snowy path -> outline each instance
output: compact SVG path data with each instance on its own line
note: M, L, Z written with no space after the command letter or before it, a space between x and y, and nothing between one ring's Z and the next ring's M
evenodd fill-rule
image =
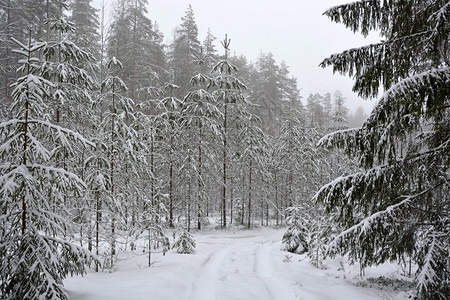
M367 299L371 300L387 298L398 300L406 299L405 293L389 292L354 286L348 278L357 276L357 269L354 275L337 270L338 261L331 261L327 270L316 269L302 256L280 251L283 230L264 229L248 231L214 231L194 233L197 245L195 255L180 255L171 251L164 256L154 255L156 262L151 268L146 267L147 256L139 255L139 247L134 255L123 254L117 271L112 273L95 273L90 271L87 276L65 279L65 285L72 300L128 300L148 299L153 300L303 300ZM292 256L291 262L283 262L287 254Z
M193 282L194 291L189 299L193 300L230 299L251 299L272 300L276 299L276 295L271 288L270 279L272 275L270 263L270 258L267 253L273 242L259 243L256 244L243 238L237 238L233 235L228 236L224 236L219 240L214 238L206 243L211 247L223 248L208 257L199 270L199 274L196 281Z

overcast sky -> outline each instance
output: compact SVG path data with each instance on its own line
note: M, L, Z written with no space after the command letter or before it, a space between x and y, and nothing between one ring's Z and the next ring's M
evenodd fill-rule
M302 97L305 101L310 93L320 93L333 92L339 88L347 99L347 105L353 112L360 104L368 113L372 108L376 100L361 100L351 89L353 80L338 74L333 74L331 68L322 69L317 66L325 58L334 53L376 42L380 38L375 34L365 38L348 30L341 24L333 23L326 17L321 14L332 6L352 1L338 0L149 0L149 18L153 21L157 21L167 43L172 42L174 29L182 23L181 19L190 3L194 11L195 18L199 31L199 40L203 41L209 27L217 40L217 50L222 51L220 41L227 34L231 41L231 51L239 54L243 54L250 60L254 62L261 52L271 52L279 64L283 60L290 68L291 74L297 78ZM110 8L115 1L111 0L104 0ZM97 8L103 0L95 0Z

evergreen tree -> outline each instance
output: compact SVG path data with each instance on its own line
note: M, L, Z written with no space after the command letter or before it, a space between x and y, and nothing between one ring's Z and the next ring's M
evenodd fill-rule
M10 86L15 79L15 75L13 71L14 61L12 50L13 43L11 39L14 35L15 32L20 31L17 25L21 17L14 13L20 11L18 8L18 1L9 0L4 2L0 9L0 64L0 98L1 102L0 107L0 120L6 119L11 103ZM20 38L17 35L16 38ZM11 114L9 117L12 118Z
M218 61L218 56L217 51L215 47L214 42L217 38L212 34L210 29L208 27L208 31L204 41L203 42L202 50L202 54L204 57L202 65L206 66L205 67L204 70L211 70L213 67L215 62Z
M282 245L281 249L293 253L302 254L308 251L308 227L307 227L309 220L305 220L303 217L304 213L301 208L299 206L295 207L288 208L289 216L287 220L288 227L282 238Z
M215 76L213 77L215 89L211 94L215 97L219 107L223 115L223 124L221 129L223 152L222 163L222 199L220 207L221 213L221 225L224 229L227 224L227 200L228 196L227 192L228 186L227 182L228 176L227 174L229 167L230 135L230 118L239 114L240 103L245 102L245 97L243 93L246 89L246 87L234 74L238 69L230 63L228 56L230 41L226 35L224 40L221 42L225 51L224 59L214 66L213 71Z
M333 107L331 93L328 92L324 94L322 99L321 104L323 108L323 113L324 123L323 125L324 129L328 129L333 126L332 122L334 117L333 112ZM334 102L336 102L336 92L338 92L337 90L334 94ZM345 99L342 96L342 92L340 95L342 99L343 103Z
M191 134L191 138L187 139L187 154L196 152L196 154L188 155L190 157L196 157L195 162L191 158L184 161L191 162L184 167L191 169L191 178L196 177L197 185L197 193L196 197L197 209L197 229L201 229L202 220L205 214L206 206L208 199L205 188L205 173L211 175L211 168L204 167L214 165L215 149L214 145L221 141L216 137L220 135L220 122L222 115L216 104L216 100L207 90L210 86L214 84L213 80L205 74L199 74L191 79L191 83L201 88L190 92L185 96L182 114L183 121L183 125L187 135Z
M163 88L164 94L164 98L159 101L157 108L160 113L160 118L161 124L159 129L160 133L164 140L161 144L162 147L160 151L163 156L166 167L166 172L167 176L165 180L166 184L166 189L168 196L168 203L167 207L168 211L168 224L170 228L175 228L175 221L174 214L176 210L176 205L175 201L176 197L177 183L179 173L177 172L179 164L180 153L177 144L180 143L181 109L183 102L175 96L178 86L171 84L166 84Z
M14 71L20 66L16 63L19 57L11 51L16 46L11 37L20 40L26 40L28 37L29 28L34 28L33 39L36 41L48 41L55 36L56 32L50 29L51 25L54 21L59 19L61 12L65 7L65 1L45 0L3 0L0 5L0 99L2 100L0 104L0 116L7 116L9 119L13 117L9 109L12 103L11 94L12 90L11 87L12 83L16 81L18 74Z
M323 96L317 93L315 94L310 94L307 99L306 109L307 113L307 124L309 127L318 129L322 131L325 127L325 117L323 103Z
M99 43L100 39L98 31L100 25L98 18L97 11L91 4L93 0L72 0L70 3L69 8L71 12L71 15L69 19L74 25L76 29L73 39L74 43L78 45L82 49L89 52L93 55L98 59L100 54L100 47Z
M333 128L337 130L342 129L344 129L348 127L348 110L345 105L345 99L343 96L341 91L337 90L334 94L334 102L332 116L331 114L332 128Z
M450 99L450 71L449 32L450 2L441 0L424 1L360 1L331 8L325 14L334 21L343 23L352 30L367 35L370 30L377 30L384 36L384 40L378 43L333 55L322 62L322 66L333 65L333 70L355 76L354 90L364 97L376 96L381 86L385 91L378 104L361 128L334 133L323 138L319 144L326 146L333 145L345 149L348 154L357 157L364 170L335 180L321 188L314 199L325 204L328 211L336 211L339 223L348 228L336 237L330 248L336 252L347 253L364 266L382 263L389 260L400 261L411 258L419 265L416 275L417 285L417 299L447 299L450 295L450 276L449 187L450 119L449 115Z
M155 32L152 21L146 17L148 0L121 0L117 2L113 19L111 26L108 47L108 55L110 60L113 56L121 61L124 67L118 71L117 75L121 77L129 88L128 93L129 98L138 103L143 100L139 98L139 91L149 87L157 85L159 82L157 74L162 74L165 66L165 59L161 42L161 36L159 32Z
M50 29L58 34L50 34L50 38L43 49L43 53L46 59L46 71L43 75L54 82L48 100L51 110L54 123L91 137L93 124L91 109L93 100L91 96L95 85L91 75L93 75L93 58L91 54L78 46L72 39L75 29L62 10L59 20L50 20ZM80 245L83 245L83 230L89 218L89 212L85 202L78 197L66 196L65 203L70 209L70 215L78 226L80 237ZM61 166L73 172L85 182L86 174L84 166L84 157L89 150L82 147L71 150L78 154L71 157L64 155L55 162L57 166ZM54 145L62 148L62 153L71 152L70 148L65 150L63 145ZM87 230L89 239L90 223Z
M22 49L14 51L22 57L20 71L24 74L16 82L12 93L14 118L0 124L2 143L0 155L2 161L0 181L2 187L0 191L2 217L5 221L1 239L0 254L2 263L0 269L2 295L13 299L35 299L41 297L52 299L67 299L68 295L63 288L62 280L69 274L83 274L86 266L92 259L91 255L84 249L71 243L68 238L73 227L71 220L67 218L68 212L65 200L67 196L75 196L83 193L85 184L77 175L57 165L61 158L75 155L74 143L81 143L85 146L92 144L76 132L49 122L49 112L52 108L47 103L55 84L41 76L48 73L47 65L40 60L38 53L47 45L43 43L31 43L31 30L27 46L14 39L14 41Z
M259 105L257 109L257 114L261 117L264 127L268 133L274 136L276 131L274 130L280 125L281 107L280 102L282 101L281 82L279 73L280 69L276 62L272 53L265 54L261 53L256 63L256 67L258 75L253 89L258 93L251 99L254 103Z
M201 55L202 49L201 45L198 39L198 30L194 16L194 12L190 4L183 18L182 16L182 23L176 33L175 39L172 46L171 53L171 69L173 73L173 82L179 87L176 96L181 99L186 95L189 90L189 84L190 78L199 72L198 64L195 63Z
M179 237L172 247L177 249L177 253L182 254L190 254L194 252L196 245L193 235L186 231L183 231L183 232Z
M249 113L242 125L243 128L239 133L238 137L243 146L241 157L242 160L248 169L248 183L247 214L247 228L250 229L252 222L252 218L255 211L255 199L260 198L260 202L262 197L254 197L258 190L259 189L254 187L258 185L255 184L257 176L265 166L265 158L267 146L267 142L266 137L262 130L258 126L261 121L259 118Z
M130 98L124 96L127 87L120 77L109 74L101 84L102 98L98 98L97 106L107 108L102 114L98 128L97 143L100 148L99 151L104 150L107 156L102 153L98 153L97 159L107 167L103 168L99 165L97 171L106 171L106 174L98 174L97 181L101 179L100 183L94 181L97 192L103 191L103 181L107 183L107 192L104 203L107 209L103 209L106 213L100 217L106 219L102 222L109 225L109 230L105 230L106 238L110 246L105 257L107 264L103 267L112 268L117 254L117 241L120 229L126 229L129 221L129 214L130 206L134 206L135 202L130 200L135 192L136 186L139 182L138 165L142 163L138 156L140 146L135 124L134 103ZM110 74L120 73L114 69L123 67L121 62L114 58L107 63Z
M35 32L35 36L32 37L37 41L45 41L56 40L57 33L51 30L51 25L54 21L59 19L63 11L67 9L67 0L19 0L21 3L20 7L27 7L21 13L23 16L23 23L21 24L22 36L19 38L26 38L28 30L27 28L31 27Z

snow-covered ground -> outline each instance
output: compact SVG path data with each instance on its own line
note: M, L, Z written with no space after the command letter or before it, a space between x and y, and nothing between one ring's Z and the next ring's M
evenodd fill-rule
M394 299L399 300L408 299L408 293L398 289L399 285L389 284L378 284L381 275L390 275L398 278L401 271L397 265L389 265L366 270L366 279L360 279L358 267L340 263L339 259L326 261L328 267L324 270L313 267L305 256L280 251L281 241L284 229L265 228L252 230L228 231L213 230L194 233L197 246L194 254L178 254L172 249L164 256L155 253L152 267L148 268L148 257L142 254L142 248L135 251L121 253L116 272L102 272L96 273L90 270L86 276L67 278L64 283L72 300L99 300L103 299L132 300L142 299L163 300L213 300L236 299L279 300L299 299L310 300L335 299L363 299L367 300ZM376 282L367 278L378 278Z

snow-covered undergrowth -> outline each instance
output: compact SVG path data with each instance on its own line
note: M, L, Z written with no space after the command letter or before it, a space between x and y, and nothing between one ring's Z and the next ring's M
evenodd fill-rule
M280 251L282 237L286 229L263 228L252 230L212 230L193 233L197 246L193 254L185 255L176 254L176 249L169 250L163 257L162 253L152 253L152 267L148 267L148 255L142 254L145 243L140 244L134 252L128 251L120 253L116 271L96 273L90 270L84 277L79 276L65 279L64 283L72 300L135 299L181 300L186 299L198 300L229 299L285 300L294 299L315 300L330 299L364 299L368 300L391 299L401 300L409 298L408 290L413 288L401 274L403 270L397 265L385 265L375 268L366 269L364 278L359 277L359 265L352 266L340 259L326 260L326 269L318 269L311 265L305 254L301 255ZM167 232L171 243L174 243L171 232ZM396 287L391 287L390 282Z

